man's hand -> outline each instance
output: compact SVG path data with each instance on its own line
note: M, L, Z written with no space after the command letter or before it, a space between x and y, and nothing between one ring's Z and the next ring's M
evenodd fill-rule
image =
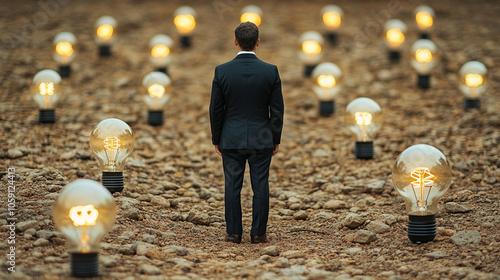
M221 153L221 149L220 151L219 145L214 145L216 153L220 156L222 156Z
M274 156L278 153L279 149L279 144L275 144L274 147L272 154L272 156Z

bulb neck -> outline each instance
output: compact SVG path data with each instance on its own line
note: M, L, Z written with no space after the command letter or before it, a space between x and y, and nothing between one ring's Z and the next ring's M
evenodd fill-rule
M333 45L337 44L338 38L338 37L337 33L333 32L328 32L326 35L326 37L329 43Z
M99 275L99 268L98 253L71 253L71 270L72 276L79 277L90 277Z
M417 84L419 88L427 89L430 88L430 75L428 74L424 75L420 74L418 76Z
M480 107L480 102L479 98L465 98L465 102L464 103L465 109L479 109Z
M55 123L55 110L53 109L40 109L39 112L39 123Z
M304 77L311 77L312 73L314 69L317 65L318 64L314 64L312 65L305 65L304 68Z
M389 50L388 55L389 61L392 63L396 63L400 61L401 54L400 51L396 50Z
M189 36L184 35L180 37L180 42L182 47L185 48L190 48L192 44L192 42L190 41L192 41L190 36Z
M155 70L155 71L165 73L167 76L168 74L168 69L165 65L165 67L157 67Z
M161 110L152 110L148 111L148 124L154 126L158 126L163 124L163 111Z
M355 146L355 154L356 158L361 159L372 159L374 155L373 141L366 141L364 142L360 141L356 141Z
M320 116L329 116L333 114L334 112L334 102L333 100L331 101L320 101L319 106L319 112Z
M69 65L60 65L59 68L59 72L60 76L64 78L65 77L69 77L71 73L71 66Z
M102 57L107 57L111 56L111 50L110 45L103 45L99 46L99 56Z
M408 236L411 241L416 244L426 243L431 241L435 238L436 234L436 227L435 214L427 215L415 215L409 214L408 231Z
M102 175L102 182L103 186L107 188L111 193L120 192L123 190L124 186L124 181L123 172L103 172Z

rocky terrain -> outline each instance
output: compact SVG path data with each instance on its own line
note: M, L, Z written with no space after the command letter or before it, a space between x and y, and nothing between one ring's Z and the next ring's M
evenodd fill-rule
M432 88L425 90L416 88L416 74L407 60L409 47L419 36L411 13L422 1L335 1L345 12L337 46L325 44L323 60L337 63L345 75L345 87L336 100L336 113L329 117L318 117L318 102L312 90L310 81L302 76L303 65L297 58L299 35L306 30L322 31L319 10L330 1L249 1L245 0L183 1L3 1L1 26L0 153L2 189L0 211L0 247L2 254L0 279L71 279L66 240L56 229L51 216L52 207L64 185L81 177L100 181L101 173L96 159L91 155L88 140L92 128L103 119L114 117L126 121L136 133L136 147L125 168L125 190L114 195L118 211L116 225L104 238L100 252L101 275L93 279L310 279L500 279L500 102L498 96L500 49L500 6L497 1L429 1L437 15L431 37L441 50L440 61L431 78ZM273 158L271 174L271 208L267 244L250 244L251 192L249 177L245 178L242 194L244 235L242 244L225 243L222 163L210 141L208 106L214 66L234 58L233 31L238 22L240 10L247 4L258 4L264 12L258 57L278 66L282 77L286 109L285 124L280 152ZM452 164L453 183L441 201L437 218L438 234L433 242L417 245L407 239L407 215L402 201L392 186L391 172L396 156L413 144L428 144L440 149ZM164 33L179 41L172 19L174 9L187 3L197 10L198 20L191 49L175 48L170 69L174 93L165 110L165 124L160 127L147 126L147 110L140 95L142 78L153 69L148 59L147 41L155 34ZM52 57L52 39L59 31L71 31L79 39L79 46L71 77L64 80L65 96L56 108L56 124L38 124L38 108L29 94L29 85L34 75L42 69L57 69ZM385 122L375 141L374 160L359 160L353 155L354 140L343 124L342 115L349 101L362 96L373 98L384 110ZM463 110L463 97L456 84L459 67L468 60L479 60L488 67L491 79L490 88L482 98L480 110ZM381 30L388 17L403 19L409 28L402 61L396 64L389 63ZM95 19L109 14L118 20L117 40L112 47L113 57L98 58L93 32ZM8 272L9 235L7 203L8 168L15 169L16 201L16 272Z

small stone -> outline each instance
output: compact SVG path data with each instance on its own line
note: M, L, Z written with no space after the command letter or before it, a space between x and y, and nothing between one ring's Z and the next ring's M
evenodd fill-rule
M318 149L319 150L315 150L312 154L313 157L329 157L330 155L330 151L326 150Z
M314 268L311 268L309 274L307 278L309 280L322 280L333 279L333 272L331 272Z
M308 217L308 213L305 211L299 211L293 215L293 218L296 220L306 220Z
M459 231L452 236L451 235L451 240L454 244L459 245L464 245L472 243L478 243L481 241L481 237L480 233L476 230L469 231L465 230L463 231Z
M358 227L364 223L366 219L361 216L361 215L353 213L349 213L343 222L343 225L351 229L354 229Z
M104 256L100 255L99 257L99 261L103 266L108 267L115 267L117 264L117 257L115 256Z
M65 152L60 155L60 159L67 160L68 160L74 157L76 153L75 151L67 151L69 152Z
M56 232L44 230L40 230L35 233L36 237L41 238L48 240L49 240L53 237L58 235L58 233Z
M262 255L277 256L279 256L280 252L279 248L276 246L269 246L264 248L260 251L261 256Z
M470 212L470 209L455 202L448 202L444 205L446 212L451 213L465 213Z
M391 214L383 214L381 215L382 217L382 222L383 222L388 225L391 225L397 222L397 217Z
M377 78L381 80L382 81L386 81L391 79L393 75L392 74L390 70L386 69L381 69L377 74Z
M476 182L478 182L482 180L483 175L478 173L477 173L475 174L474 174L470 177L471 181Z
M155 236L150 234L144 234L142 238L144 242L148 243L153 244L155 240Z
M150 203L153 205L158 206L164 207L165 208L169 208L170 206L170 205L169 201L165 198L160 196L153 196L151 199Z
M13 159L18 158L23 156L23 152L18 149L9 149L7 153L8 157L11 159Z
M167 253L171 253L175 254L179 256L185 256L189 254L189 252L188 248L180 246L174 245L170 245L172 246L167 247L165 251Z
M123 87L127 85L129 83L130 79L128 77L122 76L124 77L120 77L118 80L117 79L113 85L115 87Z
M387 224L377 221L371 221L366 227L366 229L375 233L379 233L377 234L388 232L390 231L390 226L387 225Z
M35 247L46 246L50 245L50 243L47 239L41 238L37 239L33 244Z
M280 268L284 268L289 267L289 260L287 258L283 257L279 257L276 261L274 265L276 266L274 267Z
M344 209L348 208L348 204L346 202L339 200L330 200L324 204L323 207L325 209L329 209L333 210L340 209Z
M189 222L200 225L205 225L209 226L210 224L210 218L208 214L199 212L194 209L191 209L186 219Z
M366 244L367 244L375 240L376 238L376 234L368 230L360 230L356 232L353 242L357 243Z
M350 248L346 250L346 253L350 255L353 255L358 253L362 251L362 248Z
M16 229L21 232L22 232L28 229L32 228L36 229L40 228L39 222L35 220L30 220L28 221L20 222L16 224Z
M81 178L85 176L86 173L85 170L78 170L77 172L77 176Z
M147 275L158 275L162 272L161 271L158 267L152 265L146 264L144 264L139 267L139 273Z
M140 256L144 256L149 252L154 249L155 249L155 245L147 243L142 242L138 242L136 249L136 254Z
M432 252L424 254L424 256L432 258L437 259L448 257L448 255L440 251L435 251L433 252Z
M282 253L282 257L284 257L288 259L290 259L303 258L305 255L306 254L301 251L297 250L290 250Z
M141 216L139 215L139 211L136 209L127 209L129 210L125 210L122 215L127 218L134 220L142 220Z

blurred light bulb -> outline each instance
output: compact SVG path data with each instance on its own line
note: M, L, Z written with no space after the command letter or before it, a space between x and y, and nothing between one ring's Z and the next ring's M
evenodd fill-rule
M123 189L123 170L126 159L133 150L135 143L134 133L126 123L118 119L112 118L101 121L93 130L90 136L90 146L93 153L97 158L103 173L102 178L103 185L112 193L115 192L121 192Z
M109 192L100 184L94 181L85 179L81 179L68 184L61 192L54 205L53 212L53 219L56 226L66 238L69 246L68 250L71 254L71 264L72 276L86 277L99 275L99 269L98 254L101 240L107 232L111 229L115 222L116 210L113 198Z
M355 149L355 154L357 158L364 159L370 159L374 157L373 141L376 134L382 126L383 120L383 114L381 108L376 102L369 98L362 97L356 99L349 103L344 114L344 122L349 131L353 133L356 138Z
M329 42L333 44L337 42L337 30L341 24L343 15L343 10L339 7L335 5L326 5L321 10L322 18L324 25L326 29L326 36Z
M151 54L150 60L156 68L156 71L162 72L167 74L168 70L167 68L171 61L171 51L173 44L173 40L169 36L162 34L158 34L151 38L149 42L149 46Z
M261 23L263 13L261 9L257 6L253 5L248 5L243 8L241 12L242 13L240 19L242 23L248 21L254 23L258 27Z
M404 34L407 30L406 25L400 20L396 19L388 20L385 26L386 38L386 42L389 48L389 60L393 62L399 61L401 48L405 40L405 36Z
M169 77L164 73L160 72L152 72L145 76L142 82L144 89L144 93L143 98L148 108L148 124L155 126L163 124L163 110L166 103L170 100L171 92L171 81Z
M424 39L428 39L428 34L429 32L432 28L435 14L433 9L427 6L418 6L415 10L414 12L416 21L419 29L421 33L421 38Z
M409 147L398 156L392 170L392 178L394 187L404 199L406 206L406 211L409 215L408 236L413 243L425 243L433 240L436 234L436 229L435 216L439 199L443 196L451 184L452 180L452 174L450 164L444 155L437 148L424 144L420 144Z
M76 37L72 33L68 32L59 32L55 37L53 41L54 47L54 59L59 66L59 73L61 77L68 77L71 72L70 64L74 59L75 55L75 51Z
M54 108L56 104L59 100L63 94L63 89L60 84L61 80L61 76L57 72L53 70L46 69L39 72L34 76L32 83L30 87L30 91L33 98L39 107L39 123L55 123L55 113Z
M422 88L430 88L430 73L437 63L438 57L438 51L436 46L431 40L425 39L419 39L412 45L411 50L412 55L411 62L412 67L417 71L418 75L418 86Z
M336 64L329 62L323 62L314 68L312 75L313 91L317 96L320 102L319 107L319 114L323 116L330 115L334 113L334 99L341 90L343 86L343 75L342 71Z
M174 23L178 31L181 35L181 43L182 47L191 47L191 39L190 35L193 31L196 25L196 13L194 9L188 6L181 6L175 11L174 16Z
M469 61L462 66L459 72L459 86L460 90L464 93L465 97L465 109L479 108L480 106L479 97L488 89L488 79L487 70L486 66L482 63L477 61Z
M110 46L114 39L113 35L115 31L117 23L115 19L109 16L102 16L97 20L95 25L96 27L96 41L99 47L99 56L107 56L111 55Z
M305 65L304 74L306 77L310 77L315 66L317 65L321 58L321 53L323 41L323 37L317 32L313 31L309 31L304 33L300 37L300 47L299 58L303 61Z

